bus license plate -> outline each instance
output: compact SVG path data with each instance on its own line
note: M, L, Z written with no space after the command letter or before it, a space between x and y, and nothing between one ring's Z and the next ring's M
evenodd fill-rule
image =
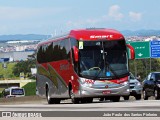
M110 94L112 92L110 91L103 91L102 94Z

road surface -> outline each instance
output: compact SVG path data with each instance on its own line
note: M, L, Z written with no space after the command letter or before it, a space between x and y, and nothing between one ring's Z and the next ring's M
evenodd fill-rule
M36 119L40 120L45 118L47 116L47 120L53 118L53 116L55 120L74 120L86 119L101 120L109 120L107 119L117 120L117 116L119 120L123 119L132 120L136 120L137 117L139 119L137 120L151 119L151 117L155 120L156 120L160 119L160 100L151 100L153 99L147 100L141 100L137 101L133 99L131 99L128 101L121 99L120 102L113 102L107 101L99 102L99 100L94 98L94 102L89 104L72 104L70 100L66 100L61 102L61 104L56 104L48 105L45 99L38 101L36 98L34 102L28 101L30 102L25 101L12 102L11 101L7 102L1 102L0 107L0 119L4 118L3 119L3 120L7 119L8 117L4 116L7 114L4 112L8 112L12 114L12 118L8 118L10 119L14 119L19 120L23 118L24 119L31 117L30 120L32 119ZM2 113L3 111L3 115L2 117ZM38 117L43 117L41 118Z

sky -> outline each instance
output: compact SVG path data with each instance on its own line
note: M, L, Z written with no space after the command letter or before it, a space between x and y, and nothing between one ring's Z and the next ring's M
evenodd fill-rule
M21 34L57 34L64 33L72 29L91 28L95 27L98 28L111 28L116 29L120 31L125 30L133 30L131 31L140 30L144 30L142 29L149 30L151 29L156 30L160 30L160 0L0 0L0 35Z

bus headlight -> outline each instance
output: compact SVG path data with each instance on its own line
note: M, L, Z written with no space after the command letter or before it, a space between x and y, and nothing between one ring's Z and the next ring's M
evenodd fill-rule
M83 78L79 78L79 80L80 84L87 87L91 87L94 83L96 81L92 80Z
M127 81L120 84L124 86L125 86L129 84L129 82Z
M85 84L85 78L79 78L80 85L81 84Z

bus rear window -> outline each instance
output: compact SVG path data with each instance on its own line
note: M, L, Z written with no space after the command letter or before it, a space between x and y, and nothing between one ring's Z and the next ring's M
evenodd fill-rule
M24 90L22 89L12 89L11 94L14 95L24 95Z

